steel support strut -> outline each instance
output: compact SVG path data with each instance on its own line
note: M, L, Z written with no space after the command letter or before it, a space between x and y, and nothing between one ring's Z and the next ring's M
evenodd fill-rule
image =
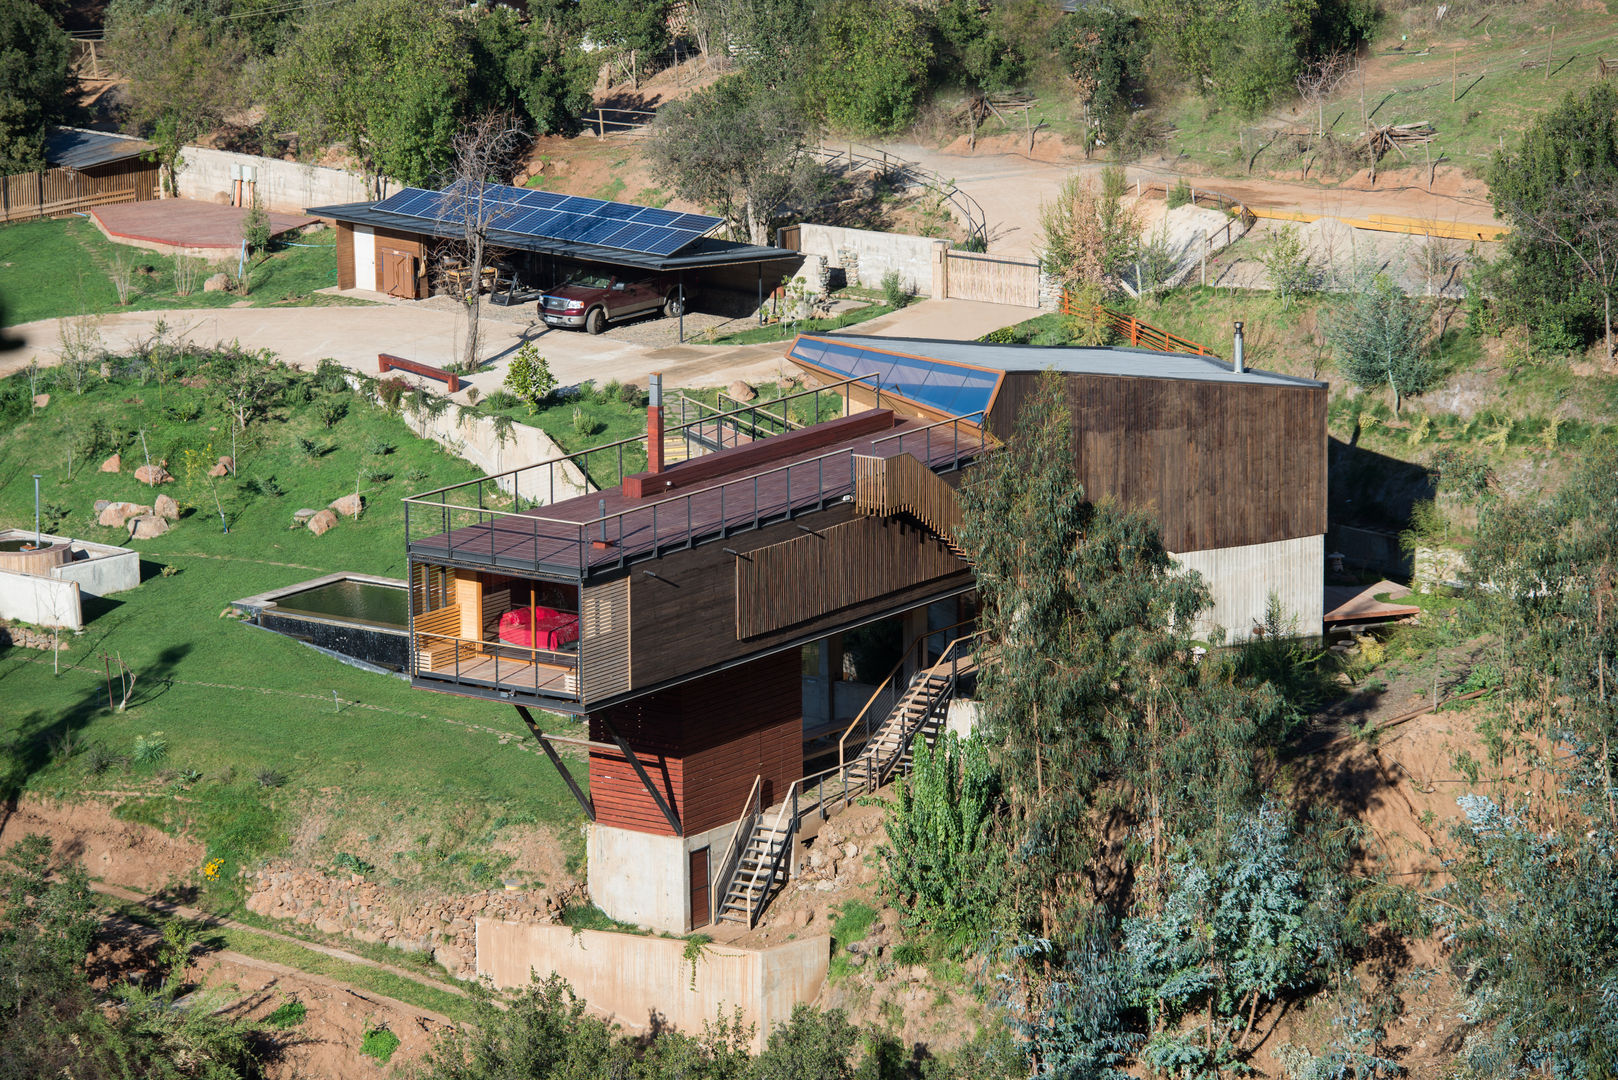
M581 807L587 818L593 823L596 819L592 799L580 789L570 772L534 719L526 706L516 705L516 709Z

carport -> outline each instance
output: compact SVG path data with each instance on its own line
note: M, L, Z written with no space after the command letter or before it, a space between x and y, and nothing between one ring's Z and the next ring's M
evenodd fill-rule
M788 249L738 243L707 235L720 224L720 218L500 185L486 185L481 195L490 226L486 232L487 250L503 266L490 292L493 303L525 303L586 269L620 278L658 272L675 277L684 306L726 315L754 309L801 265L802 254ZM339 288L371 289L404 298L420 299L452 287L438 269L463 236L460 192L407 188L379 202L310 207L306 213L335 222Z

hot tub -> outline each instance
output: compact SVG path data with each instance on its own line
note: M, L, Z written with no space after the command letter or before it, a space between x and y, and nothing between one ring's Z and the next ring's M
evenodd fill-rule
M51 569L73 561L72 544L64 542L51 543L47 541L43 547L36 547L33 538L23 539L12 537L0 540L0 569L39 576L50 576Z
M406 668L409 652L407 584L403 581L356 574L334 574L236 602L233 606L249 615L257 625L366 664L397 671Z

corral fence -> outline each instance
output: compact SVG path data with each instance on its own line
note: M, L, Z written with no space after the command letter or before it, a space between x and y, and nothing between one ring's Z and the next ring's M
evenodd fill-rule
M1160 329L1133 316L1116 311L1098 304L1088 305L1075 301L1071 296L1064 294L1061 306L1062 314L1083 318L1108 329L1129 343L1133 347L1165 352L1186 353L1219 358L1217 354L1199 343Z
M1224 230L1224 246L1243 235L1256 225L1259 215L1251 208L1241 201L1214 190L1188 185L1191 204L1221 211L1227 215L1228 220ZM1135 182L1137 198L1160 195L1167 201L1172 187L1166 182L1140 179ZM1214 239L1210 236L1205 238L1205 242L1211 245Z
M104 205L156 199L159 173L156 164L138 159L108 165L93 176L74 170L52 168L41 172L22 173L0 178L0 222L7 223L68 214Z

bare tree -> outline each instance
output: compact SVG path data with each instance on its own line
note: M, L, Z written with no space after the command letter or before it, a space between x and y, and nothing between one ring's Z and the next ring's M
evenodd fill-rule
M467 123L453 138L453 174L445 216L460 232L455 244L470 276L463 367L470 373L479 361L481 303L480 287L488 249L488 234L503 223L511 211L509 205L491 198L491 189L510 180L520 152L527 147L530 137L509 111L491 111Z
M1587 281L1599 290L1603 299L1603 319L1607 364L1611 365L1615 359L1612 308L1613 293L1618 287L1618 176L1609 174L1592 179L1583 175L1573 177L1550 192L1545 209L1536 213L1518 201L1511 206L1513 220L1525 226L1547 245L1562 249L1571 255L1581 269Z
M1339 50L1306 64L1295 78L1295 86L1301 98L1317 110L1317 137L1324 137L1324 132L1323 102L1331 96L1342 82L1353 70L1354 53L1347 50Z

